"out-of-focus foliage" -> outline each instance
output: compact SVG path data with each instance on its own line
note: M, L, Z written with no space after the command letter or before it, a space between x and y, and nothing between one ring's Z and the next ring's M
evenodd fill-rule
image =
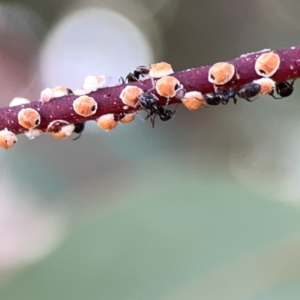
M236 106L230 104L190 113L180 106L173 121L162 123L157 120L154 131L149 122L136 121L128 125L121 125L110 133L103 132L91 121L79 141L57 141L46 135L30 141L24 136L19 136L19 142L10 152L1 151L0 244L0 300L95 299L153 299L266 300L297 299L300 292L300 188L300 155L299 86L296 81L294 96L277 102L270 97L261 98L252 103L240 100ZM13 1L0 3L0 75L1 105L5 107L13 97L22 96L38 101L40 89L60 84L75 89L80 87L86 75L123 76L136 66L164 60L170 62L176 71L230 59L245 53L267 48L281 48L297 45L300 26L297 11L300 5L294 1L215 1L211 2L174 0L112 1L38 1L28 0L24 2Z

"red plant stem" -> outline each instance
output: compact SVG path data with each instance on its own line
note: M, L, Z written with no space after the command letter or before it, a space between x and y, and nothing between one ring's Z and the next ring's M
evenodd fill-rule
M127 84L123 84L117 86L102 88L87 95L93 97L98 104L97 112L93 115L87 118L77 115L73 109L72 103L79 96L73 95L69 95L54 99L47 103L43 104L38 101L32 102L28 104L12 107L7 107L0 109L0 131L6 128L16 134L22 133L27 130L19 125L17 116L19 111L23 108L29 107L37 110L41 116L41 124L36 128L45 131L50 122L56 120L64 120L70 123L77 123L96 119L102 115L110 113L119 114L136 110L133 108L124 111L124 105L119 97L122 90ZM280 57L280 66L276 73L271 77L274 81L278 83L297 78L300 76L300 46L275 51ZM205 66L186 70L175 73L171 75L175 77L183 84L185 91L199 91L203 94L207 93L214 92L214 87L212 83L208 82L208 72L211 66ZM239 80L234 82L234 86L228 86L228 88L238 89L245 84L261 77L255 72L254 66L257 58L261 53L271 51L268 49L261 51L244 55L230 61L229 62L234 65L240 77ZM148 79L128 84L138 86L146 92L152 88L151 80ZM180 103L179 99L174 98L170 100L169 104ZM166 98L158 96L162 106L166 103Z

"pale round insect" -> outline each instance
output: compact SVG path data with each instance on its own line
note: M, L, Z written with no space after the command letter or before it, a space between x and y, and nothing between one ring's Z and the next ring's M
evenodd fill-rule
M40 124L41 120L41 116L40 115L35 109L29 108L24 108L20 110L18 114L18 121L21 126L27 129L32 129L36 127Z
M88 117L96 113L98 106L97 102L91 97L87 96L81 96L74 100L73 104L73 108L75 112L79 115L86 117Z
M235 67L234 65L227 62L220 62L215 64L209 69L208 76L208 81L214 84L215 85L223 85L229 82L233 77L235 73Z
M48 102L54 98L62 97L74 93L70 89L63 86L57 86L53 88L45 88L45 89L41 91L40 99L39 101L43 103L43 104Z
M79 88L74 91L74 95L78 96L82 96L86 95L90 93L90 90L87 90L82 87L80 88Z
M101 117L98 118L97 123L97 124L99 127L107 132L113 129L117 126L118 122L115 118L115 115L112 113L101 116Z
M104 75L100 76L96 76L90 75L85 78L83 86L83 89L88 91L90 92L95 91L98 89L105 87L106 83L106 79Z
M255 65L255 70L257 74L263 77L270 77L274 75L278 69L280 65L280 59L279 55L273 52L262 53L256 60Z
M194 111L198 109L203 107L205 105L205 101L203 96L201 92L196 91L193 91L186 93L182 99L182 102L185 107L191 111Z
M30 103L30 101L28 99L20 97L16 97L10 102L9 106L11 107L21 105Z
M9 131L6 129L0 131L0 147L4 148L4 149L8 150L17 142L17 138L15 134L13 132Z
M49 88L45 88L45 89L41 91L40 98L40 100L39 101L43 103L43 104L49 102L54 96L53 89Z
M138 103L138 96L142 94L143 92L144 91L140 88L135 86L129 85L127 85L122 91L120 95L120 98L125 105L132 107L136 107Z
M170 74L174 73L174 72L171 65L165 62L159 62L161 63L152 64L149 72L149 76L153 78L160 78L164 76L170 75Z
M73 93L72 90L63 86L57 86L53 88L53 96L54 98L61 97L72 94Z
M29 129L28 131L24 132L24 134L29 140L33 140L34 139L42 134L42 130L38 129Z

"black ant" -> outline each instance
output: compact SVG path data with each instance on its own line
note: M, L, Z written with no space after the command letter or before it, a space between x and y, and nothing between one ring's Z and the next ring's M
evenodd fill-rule
M260 79L255 81L251 83L249 83L243 86L237 93L239 97L251 102L255 100L255 99L252 100L248 98L250 98L260 95L261 90L265 91L264 94L268 94L274 98L275 99L282 99L282 98L290 96L292 94L294 87L293 89L294 80L290 83L286 81L277 84L272 80L268 78L262 78ZM276 86L276 90L277 94L281 97L276 97L274 94L275 85Z
M275 99L283 99L275 96L274 93L275 82L272 80L268 78L264 78L260 79L255 82L248 83L238 90L237 94L239 97L244 99L250 102L252 102L258 98L250 99L251 98L261 95L261 90L266 91L263 95L267 94L271 96Z
M148 114L148 115L145 120L146 120L150 117L152 128L154 128L155 120L156 116L159 116L160 120L163 121L167 121L171 119L174 115L176 111L176 109L173 111L166 109L165 109L160 105L159 100L154 94L150 93L144 93L138 96L138 98L139 102L142 107Z
M294 79L291 83L287 82L287 81L276 84L276 91L283 99L283 97L287 97L291 95L293 92L294 88L293 86L295 81Z
M237 103L236 94L236 92L232 90L230 91L222 91L219 93L209 93L204 95L204 99L207 104L212 105L218 105L221 103L224 105L228 104L228 103L231 97L233 100L235 105Z
M78 134L78 136L77 137L73 139L73 141L78 140L81 136L81 135L84 130L85 126L85 122L81 122L83 123L76 123L74 124L75 128L74 128L73 132Z
M290 83L286 81L275 85L275 82L271 79L267 78L262 78L256 81L247 84L240 88L237 92L233 90L229 91L230 92L223 91L219 93L209 93L204 96L206 103L210 105L218 105L221 103L226 105L229 101L231 97L236 105L237 100L236 95L240 98L244 99L252 103L255 99L250 99L260 95L262 90L265 92L262 94L268 94L275 99L281 99L287 97L291 95L294 89L293 85L295 80ZM276 91L280 98L275 96L274 93L275 86L276 86Z
M128 74L125 79L128 83L130 82L134 82L140 80L141 77L144 77L148 75L150 71L150 69L148 67L144 66L137 66L133 71L133 72L128 73Z
M260 95L259 94L261 90L261 85L257 83L252 82L252 83L247 84L243 86L243 87L238 90L237 94L239 97L244 99L250 102L254 101L256 98L251 100L250 98L252 98L258 95Z

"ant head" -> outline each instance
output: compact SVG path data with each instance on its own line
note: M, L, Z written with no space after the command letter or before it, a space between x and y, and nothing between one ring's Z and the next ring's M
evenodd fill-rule
M218 94L212 93L208 93L204 95L204 99L207 104L212 105L219 105L221 101L221 96Z
M167 121L171 119L173 117L174 113L170 110L165 110L164 114L162 114L160 115L160 119L163 121Z
M293 88L294 81L290 82L292 83L286 82L282 82L278 84L276 84L276 90L278 94L282 97L287 97L291 95L293 93L294 87Z
M122 83L128 82L127 83L138 81L138 80L134 74L130 73L129 72L125 78L125 81L122 77Z
M144 66L140 66L136 67L135 71L139 73L139 74L148 75L150 71L150 69L148 67Z
M74 132L79 134L79 133L83 132L83 131L85 127L85 122L81 122L83 123L75 123L74 126L75 124Z
M271 51L272 52L267 52L263 53L256 59L255 66L255 70L258 75L264 77L270 77L274 75L278 69L280 65L280 58L278 54Z

